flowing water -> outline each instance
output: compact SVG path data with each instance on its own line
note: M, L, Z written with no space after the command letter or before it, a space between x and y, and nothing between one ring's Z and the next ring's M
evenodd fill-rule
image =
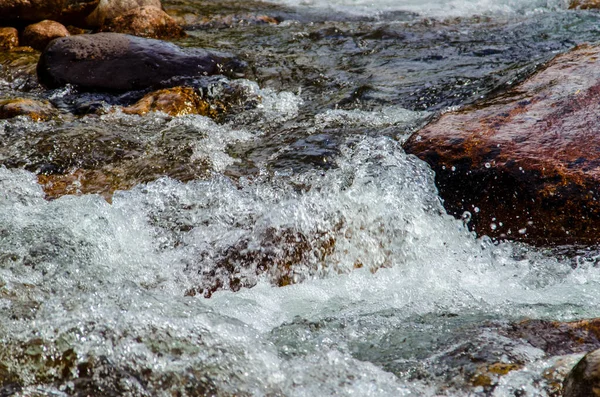
M36 84L29 55L3 60L0 70L0 96L49 99L59 110L53 119L40 123L21 116L0 123L0 395L45 396L91 395L346 396L429 396L440 395L547 396L557 391L548 369L574 363L582 354L557 358L505 332L510 324L526 318L566 321L600 316L600 273L596 265L600 253L594 246L557 251L474 236L461 221L445 214L428 165L402 151L401 142L437 114L497 93L525 78L550 58L581 43L600 40L600 13L569 9L559 0L374 0L282 0L276 3L177 1L164 2L171 13L208 13L211 23L190 22L183 46L211 47L239 54L251 67L244 80L214 78L199 82L208 96L235 103L218 121L200 116L124 115L113 105L130 103L141 94L86 94L69 87L48 92ZM60 175L74 181L67 195L44 192L39 182ZM281 21L276 25L254 24L248 16L266 14ZM222 15L235 15L225 24Z

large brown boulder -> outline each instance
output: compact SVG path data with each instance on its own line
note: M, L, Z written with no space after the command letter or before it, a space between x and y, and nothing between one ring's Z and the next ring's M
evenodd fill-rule
M23 32L23 45L28 46L41 51L47 46L49 42L56 38L69 36L70 34L65 26L57 22L49 20L45 20L34 24L30 25L25 28Z
M161 88L180 85L182 79L218 74L235 74L244 68L245 64L237 60L233 55L199 49L183 49L171 43L150 39L115 33L100 33L91 35L78 35L56 39L49 44L41 55L37 68L38 78L41 83L51 88L72 84L84 90L125 91L145 89L150 87Z
M140 7L147 6L156 7L154 8L162 9L161 0L100 0L98 6L86 17L85 22L89 27L101 27L105 22L107 20L113 19L128 12L129 11Z
M179 38L185 36L184 32L177 22L166 13L160 9L152 6L146 6L133 9L115 18L106 21L100 30L106 32L115 32L129 34L142 37L165 39Z
M523 240L537 244L597 243L600 239L600 46L580 46L569 52L558 56L532 77L499 97L446 114L413 135L404 145L405 150L428 162L436 173L436 183L447 211L458 217L469 211L471 218L470 226L480 234L500 238Z

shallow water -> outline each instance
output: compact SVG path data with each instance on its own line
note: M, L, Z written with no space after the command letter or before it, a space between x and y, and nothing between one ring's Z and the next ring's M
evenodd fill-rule
M0 121L0 338L1 395L253 395L278 396L355 395L359 396L440 395L548 396L556 391L547 369L571 364L582 355L554 357L505 332L509 324L527 318L567 321L600 316L600 274L596 266L600 254L595 247L536 248L474 236L462 221L445 214L428 165L402 151L401 142L438 113L495 94L528 76L547 59L581 42L598 42L599 13L567 10L561 1L438 1L372 2L341 0L240 5L225 2L221 13L268 14L283 20L278 26L237 22L227 26L191 24L184 46L208 46L240 54L252 67L245 79L230 81L220 78L199 82L210 97L237 100L234 109L216 121L202 116L124 115L112 105L131 103L140 93L118 96L80 93L71 88L48 92L34 84L27 61L4 60L0 72L0 95L50 99L61 111L52 121L34 123L25 117ZM49 201L36 175L73 175L72 193ZM165 2L167 9L202 10L203 2ZM493 364L512 369L503 377L486 369Z

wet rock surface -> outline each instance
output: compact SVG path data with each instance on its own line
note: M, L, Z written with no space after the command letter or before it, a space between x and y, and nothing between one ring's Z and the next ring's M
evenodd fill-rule
M558 56L533 77L498 97L458 111L444 114L439 119L413 135L404 145L405 150L428 162L436 172L436 182L447 210L458 218L468 211L472 228L481 235L526 241L537 244L595 243L600 237L600 192L597 187L600 177L600 166L597 153L600 149L598 107L600 76L598 58L600 47L584 45L570 52Z
M121 91L137 90L152 87L171 86L176 85L178 79L218 74L235 74L243 69L244 63L229 54L195 49L186 50L170 43L115 33L100 33L92 35L79 35L55 40L43 52L37 67L37 72L41 83L52 88L72 84L83 90L98 90Z
M142 99L131 106L123 108L122 111L127 114L134 114L143 115L152 111L157 111L166 113L172 116L181 116L191 114L199 114L199 115L216 117L217 112L206 100L202 99L196 90L190 87L176 87L174 88L161 90L147 94Z
M99 31L106 32L114 32L135 35L135 36L162 39L174 39L184 37L185 33L178 23L166 13L159 8L152 6L145 6L137 8L131 10L112 19L106 20Z
M30 117L33 121L44 121L50 119L57 111L47 102L22 98L16 98L18 99L0 100L0 119L7 119L22 115Z
M0 50L9 50L19 45L18 32L15 28L9 27L0 27Z
M593 397L600 396L600 350L596 350L589 353L580 361L577 364L567 376L563 385L563 397Z
M30 25L25 28L22 35L23 38L22 45L29 46L37 50L42 51L47 46L49 42L56 38L69 36L70 33L65 26L57 22L49 20L46 20Z

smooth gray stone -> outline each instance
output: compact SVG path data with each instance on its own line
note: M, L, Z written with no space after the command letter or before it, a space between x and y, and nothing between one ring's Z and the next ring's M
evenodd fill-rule
M177 81L188 78L220 74L238 77L245 67L245 63L236 59L233 55L199 49L183 49L169 42L115 33L99 33L98 34L70 36L53 40L43 52L37 66L37 71L39 82L49 88L57 88L67 84L71 84L82 90L103 91L126 91L165 87L177 85Z

